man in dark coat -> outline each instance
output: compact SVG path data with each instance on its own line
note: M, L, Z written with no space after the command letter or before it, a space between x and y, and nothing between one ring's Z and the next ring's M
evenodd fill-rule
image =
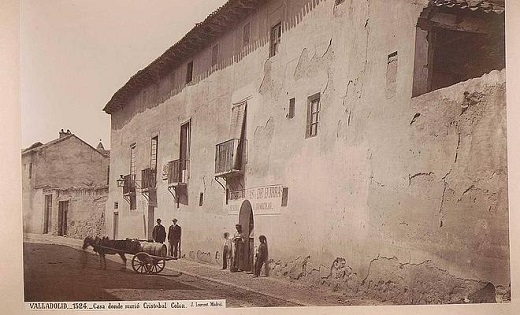
M244 263L244 241L245 237L243 232L242 227L240 224L236 224L236 231L232 240L233 244L234 253L233 254L232 267L231 265L230 271L234 272L238 271L242 271L242 267Z
M260 274L261 269L264 264L267 263L268 255L267 239L264 235L260 235L259 239L260 243L257 250L256 257L255 268L254 273L254 277L258 277Z
M161 220L159 217L157 220L157 224L154 228L152 233L152 237L155 242L160 243L164 243L166 236L165 227L161 225Z
M176 258L179 258L178 253L180 256L180 251L181 231L181 227L177 224L177 220L175 217L172 221L173 223L169 228L168 235L169 247L169 251L170 255Z

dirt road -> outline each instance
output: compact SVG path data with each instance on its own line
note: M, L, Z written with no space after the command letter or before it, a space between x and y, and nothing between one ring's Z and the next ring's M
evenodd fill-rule
M98 256L90 253L65 246L35 243L24 243L24 270L25 302L42 301L115 301L152 300L225 299L228 307L296 306L296 304L242 289L217 283L166 269L158 275L143 275L134 273L128 260L126 272L121 270L122 264L107 260L107 270L100 269ZM172 264L176 262L166 262Z

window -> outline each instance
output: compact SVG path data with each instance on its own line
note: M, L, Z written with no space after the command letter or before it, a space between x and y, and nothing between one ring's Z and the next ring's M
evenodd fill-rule
M212 52L212 59L211 63L212 67L218 64L219 54L219 46L218 44L214 46L213 45Z
M135 143L131 145L130 146L130 174L135 176L136 172L135 157L136 159L136 145Z
M318 131L319 118L320 106L321 108L320 101L320 93L318 93L308 98L308 111L307 128L307 132L306 136L309 137L313 137L317 135Z
M29 179L32 178L32 163L29 163L28 171L29 175Z
M245 24L243 28L243 46L247 46L250 42L250 37L251 27L250 22L249 22Z
M288 204L288 187L283 187L282 192L282 198L281 205L282 207L286 207Z
M130 206L130 210L135 210L137 209L137 205L136 194L134 193L133 195L132 193L129 197Z
M202 192L200 192L199 197L199 206L202 206L203 205L204 193Z
M157 163L158 143L158 136L156 136L151 138L151 148L150 163L150 167L154 172L157 168Z
M132 186L135 185L136 167L135 163L136 153L136 145L135 143L130 146L130 177L132 182L131 183ZM137 208L136 205L137 204L136 200L136 196L135 192L129 195L130 210L134 210Z
M181 124L180 145L180 168L181 178L183 183L187 183L187 180L189 176L189 168L190 150L191 134L190 121L189 121L182 125Z
M387 61L386 84L386 96L387 98L391 98L395 95L396 91L397 72L398 62L398 57L397 52L394 52L390 54L389 53Z
M190 83L192 81L193 77L193 61L191 61L187 64L186 79L186 83Z
M52 196L50 193L49 195L45 195L45 202L44 215L43 234L45 234L49 233L51 228L52 212Z
M505 68L505 27L504 14L485 13L480 10L462 10L455 7L445 7L427 7L421 14L418 20L416 30L413 88L412 96L416 96L480 76L493 70L500 70Z
M277 24L271 28L270 37L270 57L274 56L278 53L279 47L281 40L281 23Z
M289 106L288 113L286 117L289 119L293 118L294 117L295 109L295 98L291 98L289 101Z
M177 73L173 72L172 72L170 76L170 82L171 90L172 90L176 88L175 75Z

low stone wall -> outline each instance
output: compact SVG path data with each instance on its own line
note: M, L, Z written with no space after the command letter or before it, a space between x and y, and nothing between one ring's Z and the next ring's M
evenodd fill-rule
M106 236L105 221L105 206L108 196L108 187L101 188L79 188L61 189L56 191L56 197L58 201L69 201L69 207L67 217L67 231L66 236L81 239L87 236ZM57 234L57 229L54 229L53 234ZM58 209L55 210L57 214Z

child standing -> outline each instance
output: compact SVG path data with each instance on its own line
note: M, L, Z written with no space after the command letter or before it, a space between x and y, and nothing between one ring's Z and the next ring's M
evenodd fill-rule
M232 246L232 243L230 239L229 238L229 233L227 232L224 233L224 238L225 240L223 246L223 264L222 268L223 270L227 269L228 264L228 262L231 267Z
M267 262L268 256L268 249L266 237L264 235L260 235L259 239L260 243L260 244L257 249L255 267L254 277L258 277L260 274L261 269L263 264Z

